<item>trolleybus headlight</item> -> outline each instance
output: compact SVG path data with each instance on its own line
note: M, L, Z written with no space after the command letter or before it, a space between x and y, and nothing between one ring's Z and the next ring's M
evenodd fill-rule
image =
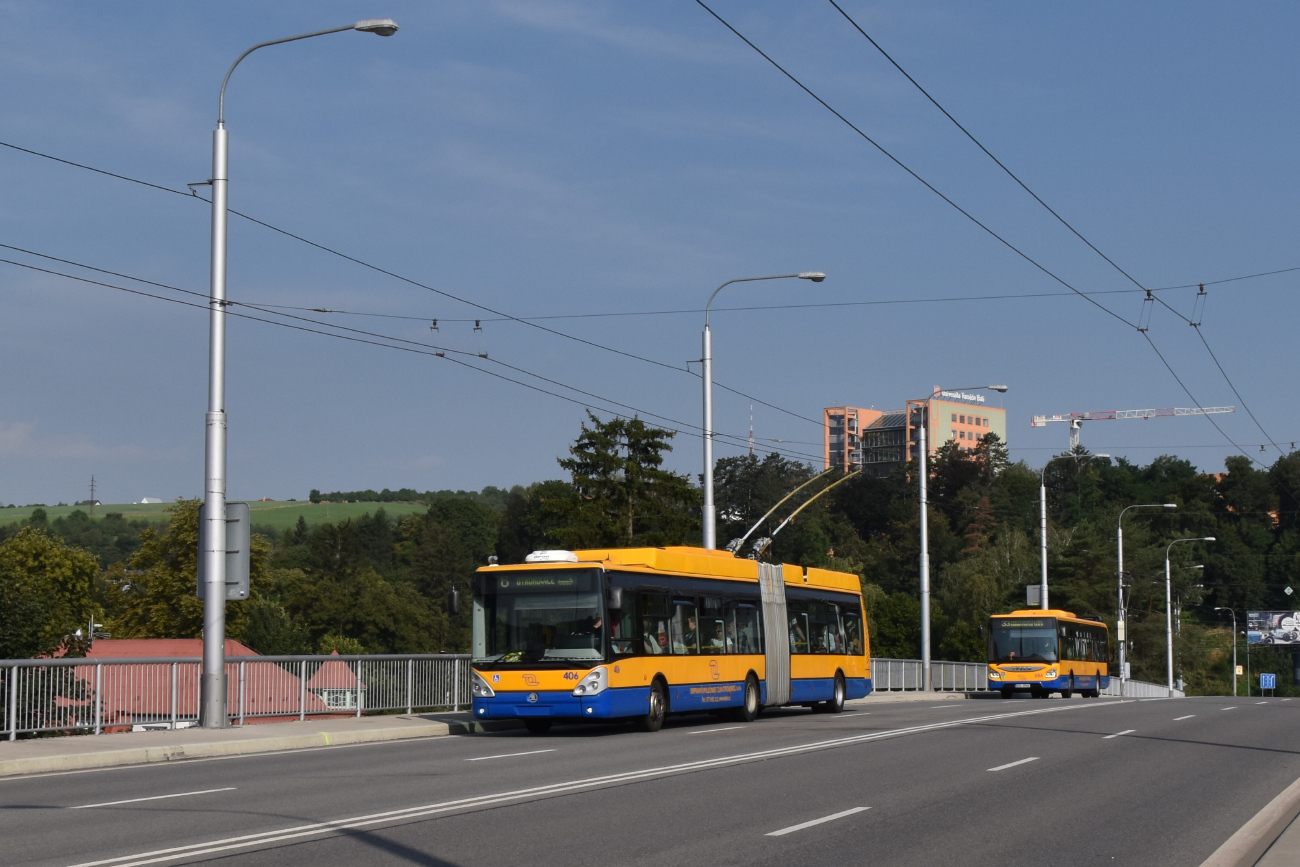
M608 686L608 672L606 667L601 666L594 669L583 677L572 693L575 696L590 696L604 691Z
M494 697L495 693L484 678L480 676L477 672L471 671L471 689L473 697L482 698Z
M1002 672L996 669L989 668L988 673L988 677L991 679L1002 679Z
M1043 677L1046 679L1054 679L1058 676L1058 671L1055 667L1044 672Z

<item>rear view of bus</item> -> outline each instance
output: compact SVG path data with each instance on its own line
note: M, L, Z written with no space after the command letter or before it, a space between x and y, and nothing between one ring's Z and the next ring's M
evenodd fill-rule
M1069 699L1077 689L1083 697L1096 697L1109 685L1108 666L1109 653L1107 628L1104 623L1061 610L1041 610L1029 609L991 617L988 626L988 684L990 689L1000 690L1002 698L1011 698L1018 690L1037 698L1045 698L1055 691Z

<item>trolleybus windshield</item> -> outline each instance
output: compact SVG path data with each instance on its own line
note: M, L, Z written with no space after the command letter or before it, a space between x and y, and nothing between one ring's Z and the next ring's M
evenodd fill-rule
M1058 662L1057 622L1055 618L1039 618L994 618L990 620L989 656L988 661L994 663L1033 662Z
M600 571L592 569L492 573L475 577L473 612L473 661L477 663L535 663L541 661L594 661L604 659L606 625L603 621Z

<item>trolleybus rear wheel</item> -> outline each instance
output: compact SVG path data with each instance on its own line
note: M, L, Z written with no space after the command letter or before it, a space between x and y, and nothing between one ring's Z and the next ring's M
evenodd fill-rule
M647 732L656 732L662 727L667 711L667 699L662 682L656 679L651 685L647 713L643 716L638 718L637 723L640 730Z
M846 687L842 674L837 673L835 677L832 700L822 703L822 711L829 713L840 713L843 711L846 694Z
M1074 684L1073 680L1073 676L1071 676L1065 689L1062 690L1062 698L1068 699L1072 697Z
M751 674L745 682L742 704L739 708L733 710L733 720L748 723L756 719L760 711L759 700L759 690L757 682Z

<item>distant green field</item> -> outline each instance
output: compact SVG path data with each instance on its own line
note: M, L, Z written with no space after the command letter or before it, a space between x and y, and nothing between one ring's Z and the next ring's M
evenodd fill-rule
M251 524L283 530L293 527L301 515L312 526L328 523L333 523L374 513L381 508L391 517L400 517L413 513L421 513L427 510L426 505L410 503L322 503L277 501L279 502L250 502ZM121 513L126 519L165 522L170 517L164 511L168 503L158 504L107 504L95 507L95 517L99 518L108 513ZM34 508L0 508L0 526L29 519ZM88 513L88 506L50 506L44 508L50 521L78 510Z

